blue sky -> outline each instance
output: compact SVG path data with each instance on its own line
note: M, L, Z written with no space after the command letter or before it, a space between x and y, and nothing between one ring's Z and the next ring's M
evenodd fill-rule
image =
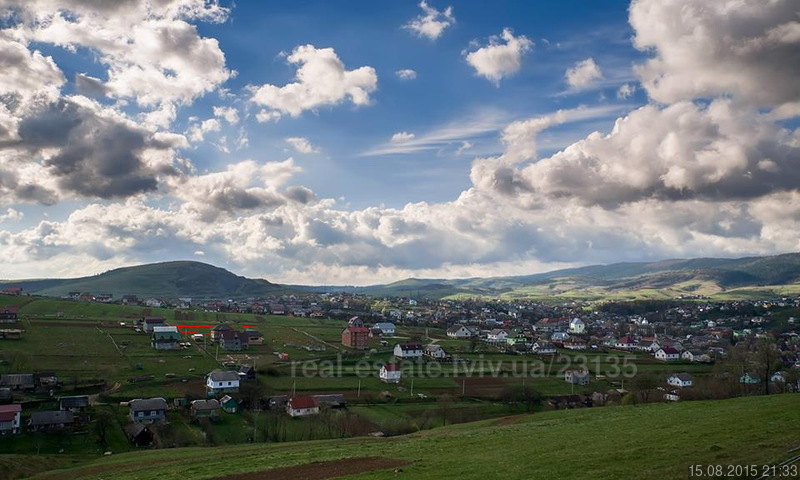
M251 276L296 283L377 283L413 276L457 277L523 274L577 265L696 256L734 256L795 251L799 247L785 214L800 209L796 163L798 159L798 11L791 1L730 3L695 0L584 2L347 2L238 2L191 0L79 2L34 0L8 3L0 27L0 164L0 261L9 278L88 275L119 266L177 259L203 260Z

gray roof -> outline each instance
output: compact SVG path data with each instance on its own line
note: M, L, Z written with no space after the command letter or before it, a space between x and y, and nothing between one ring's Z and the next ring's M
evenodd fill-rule
M191 410L211 410L218 409L220 405L219 401L215 399L211 399L207 400L196 400L191 402Z
M62 424L69 424L73 422L74 417L71 411L40 411L38 412L32 412L30 420L30 425L34 426L38 426Z
M240 378L236 371L232 371L214 370L208 376L211 380L216 382L229 381L238 381Z
M4 374L0 376L0 385L7 386L23 385L27 385L34 386L34 378L33 374Z
M167 410L168 406L166 400L160 397L145 399L135 399L130 401L129 404L131 411L140 411L163 410Z
M83 408L89 406L89 396L67 396L58 398L61 408Z

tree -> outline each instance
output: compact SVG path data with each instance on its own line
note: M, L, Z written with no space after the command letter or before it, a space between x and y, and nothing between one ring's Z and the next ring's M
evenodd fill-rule
M638 373L633 379L633 389L644 404L654 400L653 395L658 392L657 388L661 382L657 376L651 373Z
M113 417L111 413L106 410L100 410L97 414L94 424L94 433L97 438L97 442L103 451L108 450L108 440L107 433L113 422Z
M442 419L444 425L446 425L450 417L450 414L454 403L453 398L449 395L441 395L437 400L437 412Z
M763 393L768 396L769 390L770 378L774 372L778 370L782 365L780 353L774 341L762 338L757 340L750 356L756 370L759 374L763 383Z

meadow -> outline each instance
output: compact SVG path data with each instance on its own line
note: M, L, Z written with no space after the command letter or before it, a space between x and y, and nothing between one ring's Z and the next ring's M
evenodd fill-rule
M787 394L762 397L749 397L726 400L541 412L474 423L450 426L392 438L361 438L278 444L264 443L201 449L195 448L134 452L100 458L82 467L42 474L33 478L85 480L157 478L167 480L236 478L231 475L257 472L265 478L278 478L291 472L298 474L319 462L333 462L325 465L353 468L353 474L346 478L381 479L393 475L391 465L402 465L402 477L421 479L455 478L468 479L502 478L515 479L608 479L635 478L640 479L689 478L689 465L770 465L794 456L800 443L796 433L800 427L800 396ZM374 456L384 459L384 466L356 473L359 462L374 464ZM290 470L276 470L282 467L295 467Z

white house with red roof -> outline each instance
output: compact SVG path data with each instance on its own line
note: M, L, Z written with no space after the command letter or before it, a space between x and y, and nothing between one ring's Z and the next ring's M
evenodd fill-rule
M388 383L399 383L401 379L402 372L401 371L400 365L393 363L389 363L382 366L379 372L379 377L383 382Z
M316 399L312 396L296 396L291 398L290 398L286 405L286 410L289 415L293 417L298 417L319 414L319 405Z
M9 405L0 405L0 436L20 433L21 417L21 405L17 404L11 404Z
M676 348L666 346L659 349L655 352L655 358L662 361L676 361L680 359L680 353Z

